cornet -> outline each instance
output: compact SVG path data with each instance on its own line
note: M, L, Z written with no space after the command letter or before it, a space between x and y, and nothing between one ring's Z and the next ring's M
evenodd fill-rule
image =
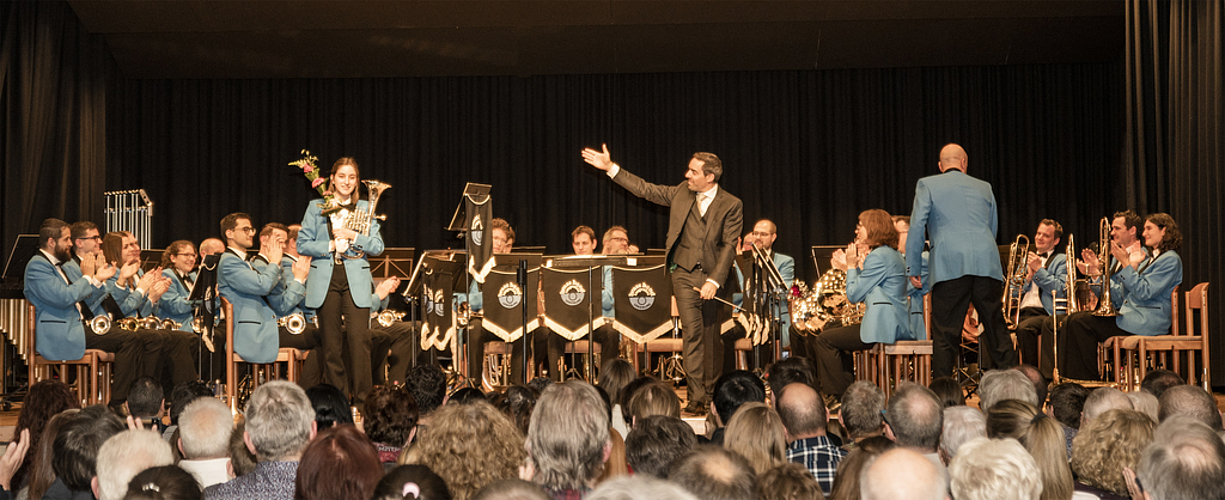
M110 316L105 314L97 315L88 322L92 332L96 335L104 335L108 333L112 327L112 320Z
M306 321L304 315L299 312L277 319L278 326L284 327L288 333L295 335L301 334L305 331L306 325Z

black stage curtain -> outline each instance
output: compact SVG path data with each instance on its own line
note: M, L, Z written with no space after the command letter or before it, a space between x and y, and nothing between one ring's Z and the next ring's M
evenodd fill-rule
M1221 235L1224 228L1221 195L1225 190L1225 92L1225 7L1221 1L1178 0L1165 2L1127 0L1127 119L1124 162L1127 197L1139 213L1169 212L1185 236L1179 252L1184 264L1183 291L1205 280L1212 283L1209 289L1211 332L1221 332L1220 312L1224 311L1225 253L1211 235ZM1218 386L1225 385L1225 372L1220 361L1225 353L1219 334L1210 338L1213 361L1212 381Z
M227 212L248 211L260 222L299 222L311 193L300 173L288 165L303 147L312 150L327 168L339 156L357 157L363 176L392 183L378 209L388 215L383 232L388 245L428 248L461 247L463 242L444 230L466 181L493 184L494 216L506 218L516 229L519 245L546 245L550 252L569 253L569 231L583 223L601 231L614 224L627 226L632 241L644 249L663 247L667 224L666 209L637 200L580 159L580 150L606 142L619 165L657 183L679 184L691 153L706 150L720 155L726 165L722 185L745 202L746 232L756 218L772 218L779 226L778 250L799 257L802 277L813 278L807 247L814 244L844 244L852 240L858 212L873 207L908 214L917 178L936 173L938 151L945 142L960 142L968 150L971 174L993 182L1000 207L1000 241L1011 241L1018 232L1032 233L1042 218L1056 218L1084 241L1096 236L1096 220L1122 202L1115 180L1122 150L1123 66L1104 64L659 74L404 79L127 81L120 90L121 109L111 112L108 188L148 190L159 205L154 227L154 245L217 235L219 221Z
M0 190L3 194L3 215L0 219L4 259L18 233L36 233L42 220L51 216L71 221L100 217L103 211L106 156L106 122L107 99L114 79L114 62L104 42L98 37L88 34L66 2L15 2L0 3L0 26L4 26L0 59L0 113L4 118L0 148L4 169L0 177Z

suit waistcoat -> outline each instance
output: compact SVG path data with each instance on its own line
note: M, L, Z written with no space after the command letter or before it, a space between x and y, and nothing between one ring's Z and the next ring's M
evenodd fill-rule
M694 202L677 241L673 261L678 266L688 271L692 271L697 265L701 264L701 259L703 252L703 240L706 233L707 225L706 218L700 214L700 203Z

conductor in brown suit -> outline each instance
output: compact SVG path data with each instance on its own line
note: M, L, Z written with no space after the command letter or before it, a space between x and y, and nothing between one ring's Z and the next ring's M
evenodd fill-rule
M716 379L721 375L722 363L718 333L718 312L720 307L728 307L712 299L717 296L728 298L724 285L728 280L743 222L743 212L741 200L723 190L718 183L722 173L722 163L716 155L703 152L695 153L689 163L685 182L674 186L652 184L612 163L606 144L602 150L584 149L582 155L586 162L607 173L614 181L637 196L657 204L670 207L670 219L666 243L674 293L683 330L684 350L684 366L688 379L688 403L684 410L697 414L705 413Z

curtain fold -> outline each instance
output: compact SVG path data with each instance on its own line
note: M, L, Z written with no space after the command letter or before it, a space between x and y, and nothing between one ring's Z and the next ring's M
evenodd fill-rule
M1225 350L1222 345L1220 311L1225 310L1225 253L1216 237L1223 229L1221 193L1225 191L1225 110L1222 91L1225 87L1225 42L1222 31L1225 24L1225 2L1189 0L1153 1L1127 0L1127 12L1127 117L1124 158L1126 200L1141 213L1168 212L1176 220L1185 238L1179 251L1184 263L1183 291L1205 280L1214 284L1209 287L1212 357L1221 361ZM1220 361L1215 361L1212 376L1215 385L1225 385L1225 372Z

